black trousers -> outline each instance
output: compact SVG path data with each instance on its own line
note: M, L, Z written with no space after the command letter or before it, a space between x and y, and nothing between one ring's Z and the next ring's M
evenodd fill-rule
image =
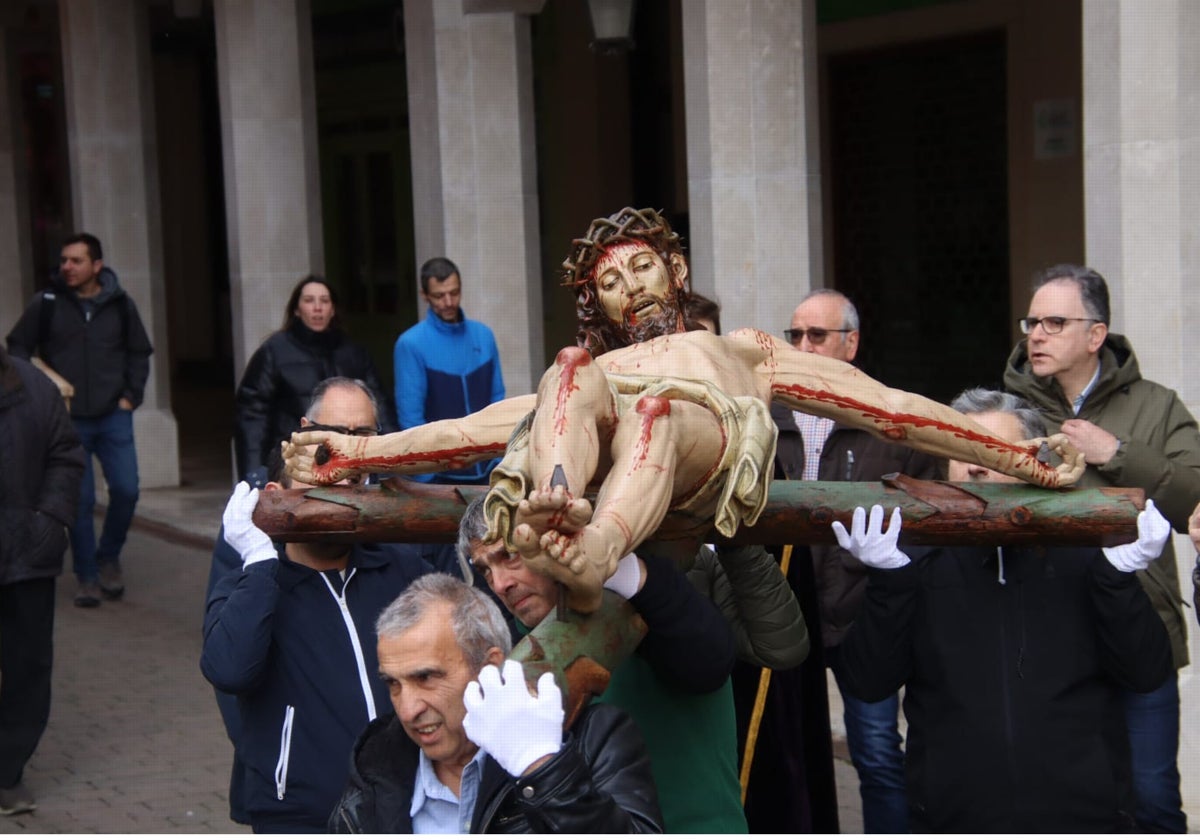
M50 713L55 595L55 577L48 577L0 585L0 788L12 787L20 782L24 766L35 750L46 727Z

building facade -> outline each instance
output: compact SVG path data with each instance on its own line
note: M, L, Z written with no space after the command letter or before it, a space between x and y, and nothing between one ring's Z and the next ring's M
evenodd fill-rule
M796 301L811 288L830 285L850 293L863 310L865 369L889 383L945 399L966 385L997 383L1036 269L1055 262L1085 262L1106 275L1113 292L1114 329L1131 337L1146 376L1178 390L1193 413L1200 413L1200 378L1187 374L1200 314L1200 57L1200 5L1189 0L783 0L681 0L637 4L631 51L594 52L585 4L555 0L22 0L0 9L0 326L6 331L56 262L58 239L71 229L93 231L140 308L156 347L145 407L136 414L144 486L178 484L188 411L181 399L197 383L228 393L253 349L279 324L289 287L306 272L326 273L343 294L342 310L390 378L390 341L420 316L415 270L427 257L445 253L463 268L465 310L494 328L511 394L531 391L553 350L574 340L573 300L558 284L557 265L590 219L629 204L663 208L686 236L695 288L721 302L725 326L782 330ZM1200 808L1200 748L1184 730L1185 799ZM1184 680L1185 709L1196 706L1190 667Z

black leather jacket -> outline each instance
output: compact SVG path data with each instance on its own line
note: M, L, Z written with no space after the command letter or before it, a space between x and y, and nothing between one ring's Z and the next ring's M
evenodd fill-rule
M396 431L391 402L381 389L375 367L365 347L349 340L341 330L334 327L319 333L310 330L294 317L288 328L270 335L249 360L236 393L235 449L239 476L244 477L251 471L266 464L267 453L298 428L316 386L327 377L338 376L362 379L375 395L379 408L379 422L383 432Z
M597 703L584 710L566 738L561 751L539 769L517 780L510 776L491 758L487 757L469 833L662 833L662 822L650 766L639 730L625 713L613 707ZM361 735L352 752L350 782L329 820L332 833L412 833L410 810L418 763L418 750L393 714L373 721Z

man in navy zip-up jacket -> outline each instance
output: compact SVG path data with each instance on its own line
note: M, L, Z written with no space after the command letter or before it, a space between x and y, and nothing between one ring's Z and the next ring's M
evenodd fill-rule
M346 761L358 732L389 706L387 689L379 679L374 623L382 609L419 576L431 570L414 547L306 543L285 545L282 554L250 518L259 494L242 481L231 498L224 517L224 539L242 556L243 571L219 579L206 605L201 670L216 689L237 696L241 723L237 753L245 768L243 806L255 832L322 832L347 778Z
M399 336L394 346L394 365L396 409L401 429L416 427L432 421L464 417L505 398L505 390L498 351L493 333L484 323L467 319L461 307L461 279L457 266L443 256L427 260L420 270L421 293L428 305L425 318ZM440 473L409 476L413 480L447 483L486 484L494 460Z

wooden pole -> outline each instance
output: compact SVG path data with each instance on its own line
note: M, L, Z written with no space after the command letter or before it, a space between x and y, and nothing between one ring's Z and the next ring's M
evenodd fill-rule
M763 545L834 544L831 522L838 520L849 526L854 507L878 504L903 510L903 544L950 545L1002 545L1021 544L1107 546L1135 541L1137 535L1136 516L1145 504L1141 489L1107 488L1052 490L1021 484L937 482L892 475L879 482L772 482L766 507L755 526L740 528L732 540L714 539L710 522L680 513L669 514L655 538L659 540L698 538L708 542ZM467 503L488 488L475 486L430 485L394 478L384 486L341 486L261 492L254 522L275 539L284 541L391 542L449 543L456 539L458 524Z
M751 718L749 723L740 776L741 802L744 807L746 800L758 735L773 670L764 666L761 670L759 682ZM783 575L786 580L789 569L793 546L788 544L783 550L780 566Z

